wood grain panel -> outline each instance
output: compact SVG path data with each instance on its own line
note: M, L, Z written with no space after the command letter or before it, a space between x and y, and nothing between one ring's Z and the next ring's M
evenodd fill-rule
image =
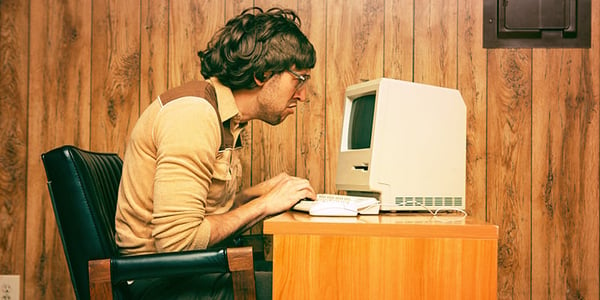
M395 0L391 1L385 1L384 20L385 20L384 29L384 76L390 78L398 79L408 81L413 81L413 60L414 54L413 50L414 32L414 1L410 0Z
M486 219L486 125L487 120L486 111L486 65L487 55L486 50L482 48L482 17L483 3L480 1L460 0L458 4L458 39L457 43L458 87L467 108L467 133L466 198L466 210L470 215L483 220Z
M325 107L326 103L325 90L325 75L327 63L326 58L326 9L324 1L299 1L298 12L302 19L302 29L315 48L317 56L317 63L311 73L311 80L306 84L307 102L298 105L297 112L298 116L297 129L297 166L296 175L308 179L315 190L322 193L325 189L324 183L325 153L325 139L326 135L325 120Z
M238 15L244 10L248 8L250 8L254 5L254 1L252 0L236 0L234 1L225 1L225 18L223 24L221 24L221 26L225 24L228 20Z
M140 114L159 95L167 89L168 73L169 19L169 2L161 0L144 0L140 1L141 23L140 77Z
M327 58L326 83L326 123L326 146L325 153L326 157L324 174L325 178L325 191L331 193L336 191L335 184L337 161L337 155L340 145L341 125L343 117L344 93L347 86L366 80L370 80L383 76L384 41L383 37L384 23L384 2L368 0L352 1L335 0L327 2L327 43L326 54Z
M455 2L445 1L428 0L426 1L415 1L414 8L414 75L414 82L430 84L446 87L457 88L457 8Z
M90 72L92 34L91 27L92 3L77 1L53 1L43 3L35 1L31 2L30 17L30 50L28 162L27 240L26 269L23 283L25 287L24 299L75 299L72 286L46 185L46 179L40 158L41 153L64 144L72 144L85 148L90 146L90 84L91 76Z
M0 129L0 274L24 274L26 257L25 249L26 231L27 173L27 129L28 117L27 113L28 59L28 38L29 22L28 18L29 4L16 0L0 1Z
M169 16L169 54L168 65L169 71L168 76L168 87L171 88L193 80L201 79L199 59L197 52L205 49L208 42L213 35L224 23L224 0L193 0L191 1L170 1Z
M488 214L490 222L500 226L498 265L498 299L527 299L530 293L531 241L531 74L531 50L501 50L488 51L488 106L487 145L488 153L487 182Z
M115 152L123 157L128 136L139 116L140 78L140 7L139 2L107 0L94 1L93 26L94 37L92 53L93 57L100 57L104 59L93 59L92 64L92 94L91 149L97 151Z
M282 172L292 175L296 175L296 159L297 113L289 116L277 126L273 126L257 120L252 121L252 185L253 185L275 176ZM261 0L254 3L265 10L274 7L288 8L295 10L297 9L297 0Z
M537 254L532 257L532 294L536 299L549 296L570 299L592 299L599 295L598 239L598 168L598 131L598 77L591 71L600 69L598 51L553 49L549 50L534 50L533 62L533 131L532 138L533 150L532 191L533 213L532 252Z

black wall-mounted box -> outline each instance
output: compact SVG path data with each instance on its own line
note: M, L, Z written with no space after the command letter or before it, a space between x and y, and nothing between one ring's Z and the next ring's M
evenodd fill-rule
M484 0L483 48L591 48L591 0Z

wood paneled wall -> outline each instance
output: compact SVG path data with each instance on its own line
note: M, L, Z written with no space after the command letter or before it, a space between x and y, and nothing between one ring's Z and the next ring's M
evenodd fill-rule
M23 299L57 299L74 298L47 190L39 154L62 144L73 144L94 150L123 153L127 137L141 111L163 90L200 77L197 51L204 48L209 38L226 20L249 6L284 6L297 10L303 21L303 28L316 47L319 59L308 88L310 102L299 105L296 115L275 128L255 121L244 137L247 145L244 177L246 185L254 184L283 171L309 178L318 191L333 192L344 87L361 80L384 76L460 89L468 108L467 165L467 204L470 215L500 225L498 288L499 299L599 299L599 199L600 3L592 1L592 49L482 49L482 0L437 1L391 0L249 0L127 1L105 0L0 0L0 274L21 274Z

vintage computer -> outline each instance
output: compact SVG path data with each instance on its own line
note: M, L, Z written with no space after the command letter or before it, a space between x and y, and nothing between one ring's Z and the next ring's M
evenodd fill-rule
M336 189L350 195L375 197L381 202L380 211L413 211L454 209L465 210L466 149L466 106L458 90L386 78L377 79L348 86L346 90L344 112L336 178Z

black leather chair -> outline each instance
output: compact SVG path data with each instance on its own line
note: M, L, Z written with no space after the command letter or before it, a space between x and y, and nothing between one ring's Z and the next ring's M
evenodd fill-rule
M203 273L218 273L231 272L235 299L255 299L256 295L252 247L227 248L133 256L120 256L115 241L115 229L114 222L118 190L122 169L122 160L116 154L85 151L72 146L64 146L42 154L42 158L48 181L48 186L76 297L80 299L127 299L127 289L126 280L130 280Z

